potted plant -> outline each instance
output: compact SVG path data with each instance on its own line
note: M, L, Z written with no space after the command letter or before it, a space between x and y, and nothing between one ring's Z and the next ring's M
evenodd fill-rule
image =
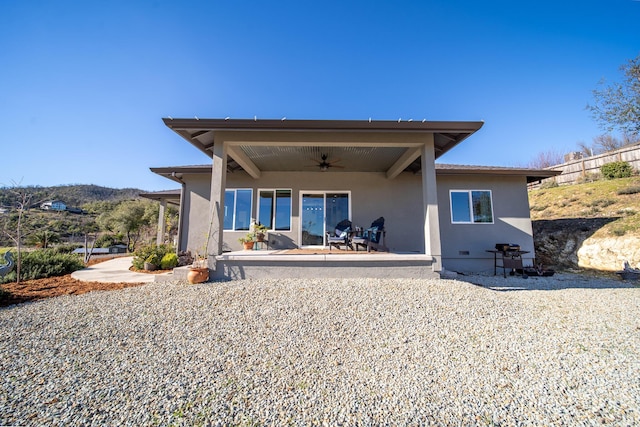
M157 254L156 253L152 253L145 259L143 267L144 267L144 270L151 271L156 270L157 267L159 263L159 259Z
M255 237L257 242L264 242L267 230L267 227L259 223L255 224L254 229Z
M255 236L255 233L251 232L249 232L243 237L241 237L237 240L241 243L242 243L245 250L249 250L253 249Z
M187 275L187 279L190 284L203 283L209 279L209 269L207 265L207 257L199 256L196 252L196 255Z

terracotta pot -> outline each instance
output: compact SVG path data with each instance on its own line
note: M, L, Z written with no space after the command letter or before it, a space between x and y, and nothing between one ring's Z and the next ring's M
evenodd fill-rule
M254 242L252 241L250 242L244 242L243 245L245 250L252 250L254 245Z
M200 268L191 268L187 275L187 279L190 284L202 283L207 281L209 278L209 271L208 267L204 267Z

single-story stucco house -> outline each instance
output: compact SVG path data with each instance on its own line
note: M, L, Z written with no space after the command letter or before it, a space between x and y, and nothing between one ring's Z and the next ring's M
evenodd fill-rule
M212 277L225 278L260 276L338 277L387 275L401 277L432 276L444 271L485 271L493 268L493 254L486 252L500 242L517 244L533 258L534 250L526 183L557 175L556 171L515 168L437 164L436 160L482 127L483 122L217 119L181 119L165 118L166 125L211 159L206 165L153 167L152 171L180 184L181 192L167 192L148 197L179 204L180 217L178 250L207 255ZM339 220L348 219L355 225L367 227L380 216L385 218L387 255L287 255L285 249L326 247L325 232L332 231ZM238 238L244 236L255 220L268 227L268 250L242 251Z

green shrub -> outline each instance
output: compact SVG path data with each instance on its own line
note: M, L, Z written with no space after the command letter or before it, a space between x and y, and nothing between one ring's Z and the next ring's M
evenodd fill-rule
M601 209L596 206L592 206L591 208L586 210L585 213L587 215L592 215L594 216L600 213L601 213Z
M632 216L636 214L637 212L632 208L622 208L624 209L617 210L616 213L618 215Z
M589 183L597 181L601 179L601 174L596 172L590 172L586 173L575 181L576 184L580 184Z
M640 193L640 185L636 185L628 187L618 190L617 193L619 195L630 195Z
M145 262L148 263L158 266L160 263L160 259L157 253L151 253L145 260Z
M633 172L633 169L629 163L621 161L609 163L604 165L600 168L601 172L605 179L611 179L631 177Z
M559 184L554 180L556 179L550 179L552 180L545 181L541 184L539 188L542 189L547 189L559 187Z
M612 234L619 237L624 235L626 234L626 230L622 228L615 228L611 231L612 233Z
M534 205L530 207L531 212L532 211L543 211L547 209L549 207L546 205Z
M23 252L21 258L21 280L29 280L66 275L85 267L82 261L78 256L71 254L61 254L51 250L36 250L29 252ZM2 283L8 283L16 280L16 268L14 267L12 271L6 275ZM17 256L14 256L14 260L17 260Z
M606 207L616 203L615 202L615 201L608 199L597 199L587 204L587 206L596 207Z
M132 263L133 267L141 270L144 268L144 264L151 255L156 254L157 249L155 245L148 245L138 248L134 253L134 257Z
M152 262L157 265L159 265L166 254L174 252L173 248L169 245L162 245L158 246L154 245L148 245L141 247L134 252L134 257L132 263L133 267L140 270L144 269L144 262Z
M178 258L177 254L173 253L166 253L161 260L160 265L161 269L166 270L175 268L178 264Z

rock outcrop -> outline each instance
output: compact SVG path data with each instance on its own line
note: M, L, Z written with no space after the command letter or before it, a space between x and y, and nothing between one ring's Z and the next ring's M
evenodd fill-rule
M594 233L613 219L609 218L578 218L574 219L542 220L533 221L534 241L536 252L536 262L561 269L574 269L583 268L607 271L617 271L622 269L623 262L628 261L632 267L640 267L640 236L626 236L601 238L593 237Z
M579 267L590 269L612 271L618 271L622 269L625 261L629 262L631 266L636 267L640 266L640 237L636 236L622 236L618 237L596 238L590 238L584 241L577 252L578 262Z

